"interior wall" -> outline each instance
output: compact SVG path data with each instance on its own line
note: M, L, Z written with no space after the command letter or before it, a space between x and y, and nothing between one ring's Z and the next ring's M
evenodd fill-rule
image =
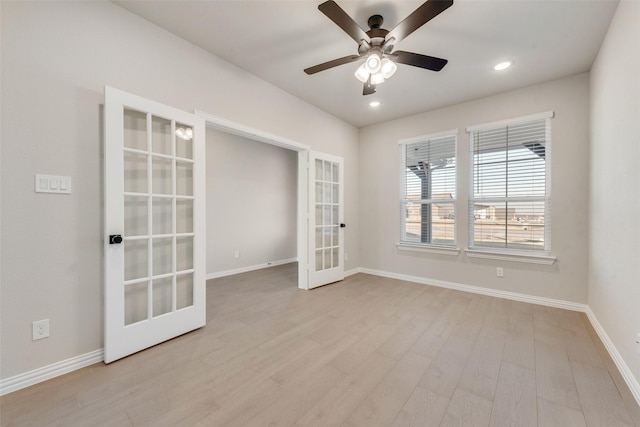
M588 176L589 76L586 73L505 93L360 129L360 160L361 258L363 267L381 271L518 293L586 304ZM552 120L551 173L552 177L551 240L552 255L557 257L555 264L549 266L470 258L463 252L467 246L468 230L467 209L469 173L469 141L465 131L466 126L491 122L552 110L556 113ZM445 131L458 129L457 152L457 242L461 250L458 256L400 251L396 248L400 235L400 206L399 201L400 179L400 153L399 140ZM504 278L496 278L496 266L504 267Z
M640 37L640 2L621 1L591 72L591 158L589 244L589 295L588 304L635 377L640 382L640 356L636 351L636 334L640 332L640 311L638 307L640 300L640 228L637 223L640 216L640 167L640 52L638 48Z
M212 129L207 130L207 275L297 258L296 236L297 218L297 152ZM235 258L235 251L239 251L240 258Z
M344 157L346 173L346 220L351 226L346 231L345 241L349 256L346 269L359 266L357 217L358 129L300 100L109 2L18 2L2 1L1 29L2 73L1 77L2 121L1 195L2 199L0 320L2 327L0 334L0 378L6 378L102 348L102 244L102 120L103 86L108 85L187 111L197 110L307 145L316 150ZM69 195L34 194L34 173L71 176L73 193ZM31 322L49 318L52 336L38 341L31 341Z

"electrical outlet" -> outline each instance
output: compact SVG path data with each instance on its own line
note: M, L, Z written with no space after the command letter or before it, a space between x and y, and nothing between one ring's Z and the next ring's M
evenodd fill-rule
M32 340L37 340L49 337L50 333L50 328L49 319L43 319L43 320L32 322Z
M497 267L496 270L497 277L501 277L500 278L504 277L504 271L502 267Z
M234 253L234 255L235 259L239 259L240 257L240 251L238 250L237 249Z

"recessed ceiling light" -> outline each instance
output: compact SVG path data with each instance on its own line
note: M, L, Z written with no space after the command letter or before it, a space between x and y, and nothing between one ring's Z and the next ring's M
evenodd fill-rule
M504 70L508 68L512 65L513 62L511 61L506 61L499 63L494 66L494 70L499 71Z
M378 101L371 101L369 104L370 107L375 108L381 105L382 104Z

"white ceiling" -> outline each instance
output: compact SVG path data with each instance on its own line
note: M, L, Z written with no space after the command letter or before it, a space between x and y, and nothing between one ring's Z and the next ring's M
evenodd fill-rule
M276 86L358 127L434 109L590 70L617 5L617 1L600 0L510 1L455 0L451 7L397 44L394 48L448 59L449 63L439 73L400 64L395 75L377 88L377 94L362 96L362 85L353 75L360 62L343 65L311 76L304 74L303 69L332 59L358 53L356 43L316 8L323 1L303 0L275 1L184 1L126 0L117 4ZM363 1L335 0L366 31L368 17L377 13L385 17L383 28L390 29L421 5L422 1ZM493 71L492 66L506 58L515 61L510 69L500 72ZM367 105L371 100L379 100L382 105L374 110Z

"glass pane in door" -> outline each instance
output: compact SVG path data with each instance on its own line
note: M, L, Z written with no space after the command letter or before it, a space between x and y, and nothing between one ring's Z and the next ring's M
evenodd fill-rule
M133 149L147 151L147 127L146 125L147 117L146 113L128 109L124 109L124 129L123 127L124 135L124 142L123 140L124 147Z
M168 195L173 193L172 161L172 160L161 157L154 157L152 160L152 181L153 189L152 187L153 194L166 194Z
M124 245L124 260L125 280L132 280L147 277L148 275L148 239L140 239L138 240L125 240Z
M193 274L186 274L178 275L176 279L176 309L180 309L192 306L193 304Z
M175 154L177 158L193 159L193 145L192 138L187 137L189 132L193 132L192 128L188 125L180 123L176 123L176 128L177 134L175 139L175 143L176 147ZM184 134L184 137L179 136Z
M125 285L124 300L124 307L125 325L129 325L144 320L148 319L148 281L141 282L129 285Z
M124 152L124 192L143 193L147 193L148 189L147 170L147 156L143 154L128 152Z
M172 301L173 277L166 277L168 278L154 279L152 287L153 303L153 316L156 317L168 313L172 311Z
M171 121L157 117L152 117L152 149L153 153L168 155L172 155L172 148Z
M193 226L193 200L176 200L176 233L191 233L194 231Z
M148 210L147 203L148 197L126 196L124 198L124 230L125 236L144 236L148 234Z

